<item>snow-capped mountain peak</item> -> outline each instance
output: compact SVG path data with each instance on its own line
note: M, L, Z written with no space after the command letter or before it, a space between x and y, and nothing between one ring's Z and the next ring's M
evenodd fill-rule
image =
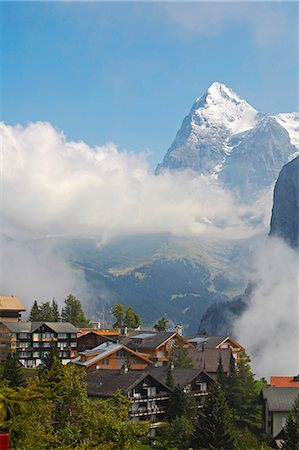
M239 133L254 127L257 111L243 99L232 90L222 83L214 82L208 89L206 93L198 99L197 99L192 108L190 114L194 116L193 124L196 125L200 124L201 128L211 127L211 125L222 126L230 131L232 134Z

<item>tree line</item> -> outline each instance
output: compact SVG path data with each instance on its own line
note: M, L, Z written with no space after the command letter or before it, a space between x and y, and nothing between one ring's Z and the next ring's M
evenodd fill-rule
M76 326L81 327L86 327L90 326L90 322L86 317L81 304L80 300L73 295L74 294L69 294L64 302L64 306L60 311L58 304L54 298L52 302L48 301L39 303L35 300L30 311L29 321L34 322L42 321L49 322L57 322L61 321L65 322L69 322Z

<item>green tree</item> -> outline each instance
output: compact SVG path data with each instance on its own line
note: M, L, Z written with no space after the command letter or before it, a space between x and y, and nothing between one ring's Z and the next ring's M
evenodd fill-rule
M116 304L112 309L112 314L116 320L116 321L113 325L114 328L120 328L124 327L125 323L125 319L126 311L124 305L120 304Z
M196 425L196 430L194 438L194 447L197 449L224 450L232 450L236 448L235 439L233 428L231 413L227 404L223 390L218 383L212 383L209 388L209 392L202 409L202 413L199 417L198 421Z
M134 328L132 329L138 328L141 324L141 319L139 315L129 306L126 311L125 314L125 326L127 326L129 328Z
M29 319L30 322L34 322L42 320L41 318L40 309L36 300L35 300L31 309Z
M226 380L226 376L225 376L223 367L222 358L221 354L219 354L219 361L217 369L217 380L220 385L224 388L225 386Z
M62 368L62 364L58 354L58 351L56 342L51 342L50 348L49 350L42 358L41 364L39 370L39 375L41 376L53 369L55 373L55 371L60 371Z
M256 382L252 373L250 363L250 359L248 355L243 351L240 356L240 361L237 367L234 384L231 385L233 401L235 412L239 417L242 420L246 419L252 422L258 422L259 412L259 408L257 395L256 388Z
M41 303L40 310L40 316L42 321L49 322L53 322L54 320L53 311L50 302L48 301L49 302L45 302Z
M298 450L299 448L299 395L297 395L295 402L293 406L292 410L289 415L287 421L285 433L285 444L284 448L288 449L289 450Z
M188 351L186 347L185 349L185 344L183 339L179 337L178 338L177 343L171 350L170 356L170 360L174 365L175 367L186 368L191 368L192 366L192 361L188 354Z
M154 329L157 331L167 331L168 324L169 320L165 317L162 317L162 318L158 320L154 326Z
M193 420L197 413L197 409L195 401L192 393L183 389L178 385L173 388L173 389L169 396L169 398L166 410L166 417L169 422L173 422L176 417L186 417Z
M17 357L15 353L9 353L6 360L4 364L3 370L2 377L9 382L9 386L15 388L13 387L17 387L21 386L24 382L24 378L23 376L21 367Z
M60 314L58 304L55 299L56 298L53 298L51 307L52 309L52 313L53 321L55 322L59 322L60 320Z
M62 311L62 320L65 322L69 322L76 326L81 327L88 327L90 322L86 319L80 300L75 297L74 295L70 294L69 295L65 300L65 305Z
M170 362L168 365L167 371L166 384L170 389L173 389L174 387L173 370L173 363Z
M166 424L159 434L162 438L163 442L162 444L163 448L170 449L178 449L182 450L189 449L191 445L195 428L195 427L191 419L184 416L180 417L176 417L170 424Z

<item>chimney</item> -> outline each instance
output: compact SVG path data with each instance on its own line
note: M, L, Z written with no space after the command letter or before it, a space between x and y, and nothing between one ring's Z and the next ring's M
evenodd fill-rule
M178 324L175 328L177 333L179 336L183 336L183 326L179 325Z
M129 369L128 365L125 363L124 364L121 368L121 369L120 373L123 374L124 374L128 373Z
M293 377L293 381L295 382L299 382L299 375L297 375Z

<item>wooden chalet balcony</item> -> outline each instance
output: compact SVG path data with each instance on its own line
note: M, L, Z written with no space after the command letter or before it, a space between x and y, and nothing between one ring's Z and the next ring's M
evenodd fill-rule
M193 396L196 397L207 396L208 394L208 392L206 391L200 391L196 392L192 392Z
M158 400L168 400L169 398L169 394L165 393L160 393L162 394L157 394L150 396L142 397L141 395L135 394L135 396L129 398L130 402L134 403L139 402L144 402Z
M141 407L134 411L131 411L130 414L131 417L137 417L153 415L158 414L163 414L165 413L165 409L164 407L160 407L157 406L149 408L145 407Z

